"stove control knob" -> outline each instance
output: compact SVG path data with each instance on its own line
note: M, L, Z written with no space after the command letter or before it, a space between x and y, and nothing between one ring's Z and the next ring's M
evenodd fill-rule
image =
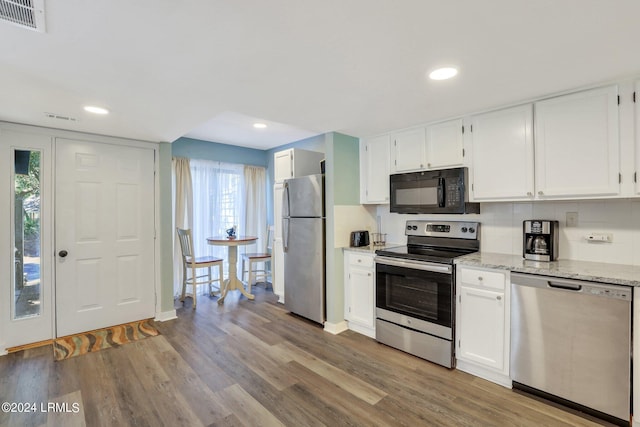
M411 228L411 225L407 225L407 229L410 230L411 230L412 226Z
M462 227L461 230L464 234L465 233L468 231L467 227Z
M470 226L469 231L470 233L474 233L476 231L475 228L471 227Z
M412 228L413 230L417 230L418 228L418 227L414 225Z

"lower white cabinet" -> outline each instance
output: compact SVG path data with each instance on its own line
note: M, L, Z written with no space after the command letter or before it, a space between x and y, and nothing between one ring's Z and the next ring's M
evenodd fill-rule
M509 374L510 324L510 300L509 271L488 269L458 265L456 273L456 368L507 387L512 387Z
M346 250L344 258L345 284L345 320L347 320L349 329L368 336L375 339L375 265L373 260L374 254Z

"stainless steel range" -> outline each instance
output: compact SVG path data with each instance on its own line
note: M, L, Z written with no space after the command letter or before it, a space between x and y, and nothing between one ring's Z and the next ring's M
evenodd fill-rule
M389 248L376 251L376 340L409 353L450 368L455 367L454 350L454 308L455 270L453 261L456 257L479 251L479 222L409 220L406 224L407 245Z

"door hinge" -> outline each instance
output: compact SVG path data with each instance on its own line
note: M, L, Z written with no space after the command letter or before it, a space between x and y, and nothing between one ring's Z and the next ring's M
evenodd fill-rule
M462 152L462 157L465 157L465 150L463 147Z
M617 102L619 106L620 104L620 95L617 96Z
M622 183L622 176L620 172L619 175L619 183Z
M459 303L461 303L461 295L459 295Z
M368 151L368 147L369 146L365 145L365 151Z
M473 132L473 125L470 125L470 132Z
M394 140L394 146L397 146L397 140Z
M634 90L632 97L633 102L635 103L636 101L636 93Z
M637 172L634 172L634 183L637 183Z
M461 346L461 339L459 339L458 344L458 348L462 347Z
M464 126L462 126L462 134L464 134L464 130L465 132L464 127Z

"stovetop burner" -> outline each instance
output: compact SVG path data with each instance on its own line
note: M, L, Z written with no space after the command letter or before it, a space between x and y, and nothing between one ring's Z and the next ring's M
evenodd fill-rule
M457 249L447 248L440 248L408 245L406 246L401 246L388 248L376 251L376 255L383 256L429 262L452 264L454 258L478 251L476 250Z
M376 250L376 255L386 257L407 259L419 261L452 264L454 259L460 256L479 251L479 230L480 224L475 222L435 221L411 220L406 223L405 233L408 237L407 245Z

